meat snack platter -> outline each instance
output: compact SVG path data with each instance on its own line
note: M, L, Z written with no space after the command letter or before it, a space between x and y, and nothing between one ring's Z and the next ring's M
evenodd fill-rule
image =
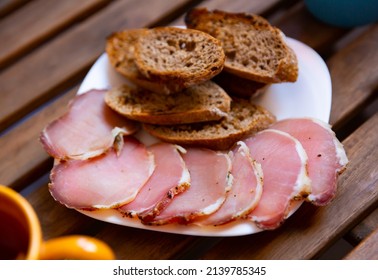
M293 49L297 56L298 60L299 74L296 83L284 83L271 85L264 94L254 99L254 103L260 104L269 110L280 120L290 118L308 117L317 119L328 123L330 116L332 93L330 74L326 65L320 56L312 49L306 45L292 38L286 38L288 45ZM128 218L116 210L110 209L91 211L78 210L78 211L92 218L111 223L132 227L150 230L180 234L203 236L235 236L252 234L262 231L253 222L246 220L239 220L220 226L198 226L194 224L183 225L177 224L172 224L157 226L151 226L142 224L137 218ZM95 63L86 76L78 91L78 95L84 93L92 89L108 89L124 84L126 80L118 74L110 64L106 54L102 54ZM143 143L149 145L157 141L142 130L137 134L137 138ZM302 201L293 203L289 216L293 214L301 205Z

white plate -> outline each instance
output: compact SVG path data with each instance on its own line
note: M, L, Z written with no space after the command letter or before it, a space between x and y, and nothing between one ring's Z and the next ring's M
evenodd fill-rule
M266 93L253 101L262 105L275 114L278 120L293 117L313 117L328 122L330 116L332 92L330 75L327 67L323 60L316 52L306 45L294 39L287 38L287 42L294 50L298 58L299 73L298 80L294 83L287 83L277 84L270 86ZM234 236L252 234L262 231L251 222L245 221L239 221L231 223L227 225L215 227L201 227L194 225L180 225L146 226L136 219L125 218L117 210L99 210L97 211L79 211L82 213L93 218L103 221L120 225L150 230L182 234L204 236ZM106 54L102 54L88 73L79 89L78 94L85 92L91 89L107 89L124 84L126 80L115 71L109 62ZM297 203L292 209L291 214L295 212L302 203ZM150 139L142 137L141 141L147 144L151 143Z

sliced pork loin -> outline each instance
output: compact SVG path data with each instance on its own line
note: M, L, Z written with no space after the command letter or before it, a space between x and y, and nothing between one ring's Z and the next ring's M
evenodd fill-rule
M153 153L155 161L156 167L153 173L147 183L143 187L133 201L119 208L118 210L130 217L139 216L139 218L145 222L149 221L164 209L176 195L186 190L190 185L190 174L179 152L186 152L182 148L176 145L164 143L158 143L149 147L149 151Z
M129 135L134 133L138 128L136 123L121 116L110 109L104 102L105 90L92 90L77 96L70 103L68 112L64 115L51 123L41 132L40 140L45 150L53 157L57 159L85 159L99 155L103 153L111 147L118 135Z
M249 147L252 158L261 164L264 176L263 192L260 200L257 206L247 217L255 222L261 229L275 229L283 223L289 212L291 204L294 200L301 199L309 194L310 190L310 181L307 175L307 156L300 142L285 132L271 129L267 129L251 137L245 139L245 144Z
M91 209L112 208L118 207L133 200L139 191L147 181L151 175L155 167L153 155L147 151L146 147L132 137L125 137L122 150L118 154L113 147L106 153L97 157L85 160L72 160L62 161L53 167L50 178L51 182L49 188L52 195L59 202L70 208L89 210Z
M231 173L233 178L231 190L228 193L225 201L220 208L213 214L200 218L194 223L201 225L221 225L243 217L254 209L260 200L263 188L263 173L261 167L261 165L251 158L249 150L244 142L238 142L235 148L230 152L230 156L232 164L232 168Z
M306 198L315 205L322 206L328 204L335 196L337 188L337 180L338 176L346 167L348 160L344 149L342 145L336 137L329 124L323 122L319 120L304 118L299 118L295 119L286 119L278 122L271 127L286 132L300 141L308 156L308 171L311 182L311 194Z
M182 155L191 176L191 186L184 192L176 196L168 206L148 224L154 224L158 225L176 222L186 224L201 216L208 215L214 212L221 206L225 199L227 191L230 189L230 175L231 165L229 156L224 153L214 151L209 149L193 148L188 148L185 154Z

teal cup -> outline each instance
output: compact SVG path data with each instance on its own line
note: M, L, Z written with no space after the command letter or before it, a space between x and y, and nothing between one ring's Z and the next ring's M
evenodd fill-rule
M352 27L359 26L371 23L378 21L378 0L305 0L306 5L308 9L314 16L320 20L329 24L341 27Z

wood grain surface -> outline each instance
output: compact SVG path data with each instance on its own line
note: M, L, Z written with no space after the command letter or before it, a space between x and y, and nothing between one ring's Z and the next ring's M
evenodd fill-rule
M378 206L378 171L376 167L371 168L378 157L378 149L374 149L378 136L378 130L374 129L378 124L378 114L377 114L343 142L350 161L347 169L339 178L337 197L327 207L316 207L307 204L301 207L280 229L269 232L264 232L251 236L228 238L221 241L215 247L204 254L203 259L217 259L221 258L234 259L308 259L315 258L320 254L337 239L341 237L368 213ZM226 256L221 252L228 252Z
M2 68L12 60L29 50L47 40L75 22L78 22L111 1L107 0L89 0L79 1L71 0L59 1L40 0L32 2L0 22L0 41L8 43L0 45L0 69ZM71 8L75 5L75 9Z
M371 213L360 223L355 227L346 235L346 239L353 245L357 245L376 229L378 225L378 208Z
M378 260L378 228L377 228L368 236L351 252L343 259L350 260Z
M309 13L303 0L240 0L236 1L218 0L181 0L177 1L151 0L86 0L82 1L14 0L2 0L0 4L0 43L0 64L0 183L20 191L34 207L40 219L45 239L72 234L83 234L96 237L108 243L115 250L117 259L317 259L343 237L356 247L344 259L377 259L378 197L378 171L376 162L378 157L378 100L378 23L354 28L341 28L322 23ZM325 61L330 71L332 82L332 108L330 121L338 135L342 135L342 139L350 161L347 170L340 176L337 195L333 202L325 207L315 207L307 202L277 230L239 237L197 237L143 230L106 223L88 217L55 201L48 190L49 175L53 162L39 143L39 135L47 124L65 112L69 101L75 94L84 77L96 59L103 53L107 36L120 29L170 25L183 25L186 11L197 6L234 12L249 12L263 15L288 36L303 42L317 51Z
M146 0L145 5L149 1L150 12L145 12L145 7L139 4L138 0L117 1L109 5L80 24L76 25L53 40L42 46L29 55L16 62L0 73L0 80L2 95L2 109L0 113L0 131L45 102L53 96L57 95L63 88L69 87L81 80L95 60L104 50L105 40L111 33L121 29L145 26L158 19L161 14L168 13L172 9L184 3L184 1L159 1Z

